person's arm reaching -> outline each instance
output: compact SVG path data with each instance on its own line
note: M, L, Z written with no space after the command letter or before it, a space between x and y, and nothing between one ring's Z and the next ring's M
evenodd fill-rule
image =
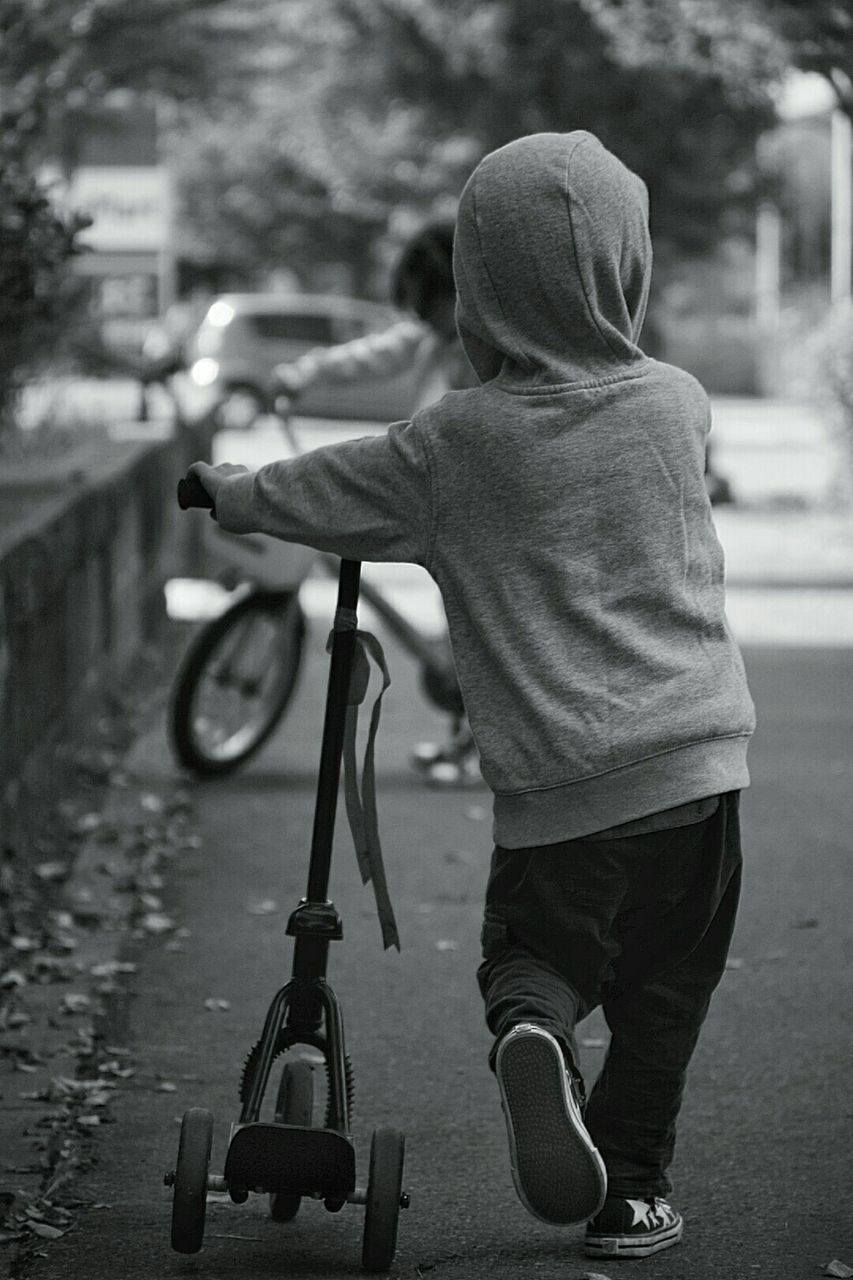
M355 560L412 562L429 566L433 533L433 496L428 460L419 432L411 422L393 424L386 433L319 448L298 458L269 464L254 473L226 464L220 468L197 462L190 468L213 499L216 518L223 529L236 533L260 532Z
M372 333L332 347L316 347L294 361L277 365L272 372L275 385L287 395L296 396L316 385L335 384L357 380L366 376L389 377L412 368L430 343L431 335L427 327L417 321L401 320L381 333Z

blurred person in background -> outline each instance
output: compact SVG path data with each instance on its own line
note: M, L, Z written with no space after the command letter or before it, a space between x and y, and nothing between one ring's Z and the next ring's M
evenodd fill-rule
M424 226L406 244L394 269L391 285L392 302L406 316L385 330L330 347L317 347L293 362L278 365L274 372L277 403L286 413L307 388L323 383L354 381L366 375L392 376L416 364L419 370L416 412L439 400L447 391L476 386L478 381L464 351L455 324L456 293L452 264L454 226L451 221L435 221ZM413 761L434 786L453 786L479 781L478 756L466 718L445 744L422 742L413 747Z

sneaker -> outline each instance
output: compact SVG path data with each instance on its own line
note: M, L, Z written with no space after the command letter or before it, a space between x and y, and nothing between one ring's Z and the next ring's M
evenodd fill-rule
M569 1225L592 1218L602 1208L606 1193L606 1168L584 1125L581 1110L582 1085L570 1072L557 1038L539 1026L524 1023L516 1026L502 1038L496 1052L495 1069L509 1138L512 1175L519 1198L533 1215L549 1223Z
M682 1235L683 1221L682 1216L665 1201L658 1197L635 1199L609 1196L600 1212L587 1226L585 1241L585 1251L588 1256L619 1258L639 1258L647 1256L677 1244Z

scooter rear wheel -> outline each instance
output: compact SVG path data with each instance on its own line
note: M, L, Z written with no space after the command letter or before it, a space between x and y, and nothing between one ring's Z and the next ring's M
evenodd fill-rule
M363 1239L362 1266L366 1272L375 1273L388 1271L393 1261L396 1250L398 1222L401 1202L405 1139L403 1134L392 1128L380 1128L372 1136Z
M205 1227L207 1184L213 1132L213 1115L203 1108L191 1108L183 1116L174 1181L171 1229L171 1247L180 1253L196 1253L201 1249Z
M313 1119L314 1091L314 1079L312 1066L306 1061L297 1060L284 1063L275 1107L275 1119L277 1123L310 1127ZM301 1197L296 1194L274 1191L269 1194L270 1214L274 1221L281 1222L291 1221L296 1215L301 1205Z

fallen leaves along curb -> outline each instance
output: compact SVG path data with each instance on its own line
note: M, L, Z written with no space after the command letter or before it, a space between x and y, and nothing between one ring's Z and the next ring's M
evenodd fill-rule
M9 1275L25 1276L28 1259L74 1228L77 1209L102 1207L78 1198L75 1188L79 1175L97 1161L97 1135L114 1120L110 1110L121 1085L135 1075L129 1050L115 1037L123 1019L115 1014L128 1004L135 964L121 958L126 941L153 936L169 949L180 950L186 930L166 912L161 896L167 866L197 855L200 842L192 827L188 794L177 786L155 792L139 785L123 761L105 752L105 774L97 795L85 794L60 804L53 845L26 875L5 863L0 881L0 921L9 935L0 941L0 1145L0 1246L12 1246Z

